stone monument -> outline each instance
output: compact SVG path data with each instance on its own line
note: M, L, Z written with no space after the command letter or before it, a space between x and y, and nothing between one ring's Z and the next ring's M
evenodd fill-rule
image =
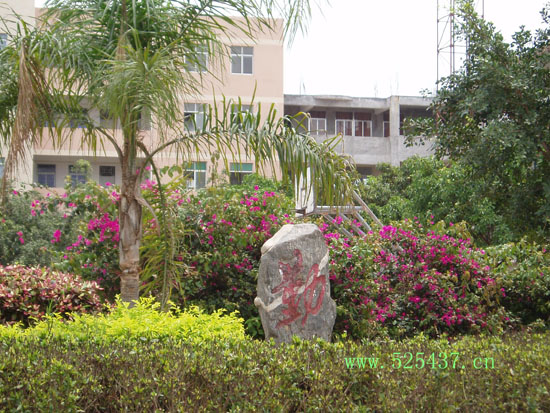
M330 282L328 272L329 253L322 234L315 224L300 224L296 225L285 225L261 247L262 254L257 285L257 296L254 301L259 310L266 339L273 338L277 343L291 342L294 335L306 339L320 338L330 341L336 314L336 304L330 296Z

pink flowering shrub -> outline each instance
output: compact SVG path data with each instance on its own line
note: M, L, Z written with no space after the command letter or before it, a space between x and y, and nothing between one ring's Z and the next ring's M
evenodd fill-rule
M208 310L225 308L231 311L237 309L247 322L247 331L254 336L262 334L257 310L253 304L255 298L261 246L283 225L291 222L292 201L260 179L256 184L218 188L212 186L193 195L171 186L165 194L169 203L177 206L172 224L179 232L173 243L176 249L173 258L180 271L173 285L172 299L183 304L197 304ZM149 214L144 224L144 266L148 265L147 257L158 260L146 245L157 245L149 238L157 238L158 223ZM159 268L155 275L146 280L145 290L158 294L161 288L160 277L163 268ZM158 193L155 187L144 189L144 196L152 205L156 205ZM161 213L157 210L157 218L162 220ZM156 289L151 290L149 285L154 285Z
M34 191L14 191L10 192L0 213L0 265L8 265L16 262L30 266L43 266L50 265L55 255L50 242L53 232L62 225L68 229L73 224L63 219L63 215L57 207L58 203L51 194L44 196Z
M455 225L445 230L442 223L425 227L417 221L406 221L396 226L389 226L370 232L363 238L356 236L351 239L344 238L337 232L331 232L327 225L321 226L332 254L331 278L336 299L340 307L337 331L348 331L355 338L363 337L376 326L382 327L393 336L411 335L421 331L434 336L444 333L452 335L456 334L483 331L495 331L511 324L510 316L501 305L501 299L505 297L505 290L486 264L476 258L482 253L472 246L470 240L460 238L461 225ZM336 221L333 226L340 225Z
M64 273L43 268L14 265L12 266L0 266L0 323L11 324L17 322L22 322L27 325L34 319L41 319L46 313L58 313L66 317L73 312L93 312L101 310L101 306L98 294L99 288L96 283L84 281L74 274Z
M331 223L320 221L319 225L331 251L331 293L336 300L338 313L335 331L359 339L379 334L388 334L397 337L423 332L435 336L445 333L451 335L482 331L498 331L520 320L526 324L541 319L548 323L550 312L550 260L545 247L524 242L489 248L485 251L475 248L463 224L404 221L371 232L364 237L358 235L359 222L343 223L340 218ZM293 204L290 198L279 192L272 182L259 180L244 185L205 189L192 194L187 190L185 181L174 180L163 186L167 209L163 212L157 186L151 181L143 182L142 191L155 213L145 208L142 247L142 294L152 294L158 297L168 289L170 299L182 305L197 304L208 310L225 308L231 311L237 309L245 319L248 333L259 338L263 334L257 310L254 305L261 246L284 224L293 222ZM119 291L118 251L119 231L117 215L118 189L113 185L104 188L90 181L60 196L45 196L23 191L10 195L9 207L0 220L0 264L7 265L18 261L27 265L48 265L63 272L78 274L85 280L96 281L103 289L100 294L111 297ZM351 232L352 236L343 235L342 227Z
M118 193L116 186L103 187L92 180L84 184L78 186L61 197L65 217L68 222L73 221L77 222L76 228L65 235L64 228L59 228L52 233L51 246L58 246L55 267L60 270L78 274L86 280L95 281L102 287L104 295L111 299L119 290L119 269L118 256L119 227L117 212Z
M0 212L0 265L8 265L17 263L29 266L49 266L61 271L77 274L88 280L97 281L103 287L102 293L112 297L118 286L118 225L116 204L118 195L114 187L104 188L91 181L75 188L67 187L67 192L62 194L48 193L44 195L34 191L13 191L8 198L5 209Z

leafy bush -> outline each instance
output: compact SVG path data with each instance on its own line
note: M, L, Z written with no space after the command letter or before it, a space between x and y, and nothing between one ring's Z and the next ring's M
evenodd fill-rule
M82 281L79 277L72 274L58 272L43 268L35 268L16 265L6 267L0 266L0 323L14 323L20 321L28 325L32 318L37 319L43 319L47 313L57 313L66 316L70 313L99 311L101 307L98 294L99 287L93 282Z
M51 194L44 196L33 190L28 191L11 191L7 197L4 207L0 213L0 264L8 265L17 263L30 266L49 266L56 253L51 242L53 233L60 227L70 227L72 223L63 218L65 214L58 206L55 195Z
M79 274L83 279L96 281L103 288L103 294L112 300L119 289L118 244L118 222L116 206L119 197L117 189L114 185L103 187L93 180L73 187L66 186L67 192L61 196L57 197L57 202L62 205L67 222L73 222L72 226L62 226L57 228L52 237L51 244L56 251L53 266L59 270Z
M417 221L405 220L397 226L387 226L377 232L369 231L366 237L343 238L339 232L330 232L328 224L321 227L332 251L331 279L334 284L334 295L339 306L337 332L349 331L353 337L360 338L379 333L381 329L373 327L373 323L383 327L393 336L413 335L422 332L435 336L446 333L451 335L486 330L495 332L511 324L512 320L500 304L500 300L504 294L500 284L491 273L489 267L476 260L477 255L469 240L460 238L460 234L465 234L465 227L457 224L446 230L443 223L424 226ZM333 228L342 225L341 220L334 220Z
M86 280L97 281L103 289L102 293L112 298L118 286L118 221L116 217L116 203L118 195L114 187L103 188L93 181L73 187L68 185L64 194L47 193L45 196L35 190L25 191L12 191L7 200L6 206L1 214L0 229L0 264L7 265L18 263L29 266L50 266L60 271L77 274Z
M335 222L330 230L326 224L320 224L332 253L331 270L332 290L338 306L336 334L347 332L354 339L377 336L409 336L422 331L435 336L445 332L452 335L483 330L498 331L519 319L526 324L539 320L548 321L548 255L538 246L530 247L526 242L488 249L484 256L469 239L472 226L462 223L447 227L441 223L435 224L436 218L433 214L423 226L412 220L395 223L381 232L377 230L363 239L357 235L354 225L346 227L356 235L348 239L339 233L342 222ZM142 248L143 284L142 295L151 294L159 298L164 309L169 298L183 307L197 305L208 311L225 308L229 311L238 310L245 320L246 331L254 337L263 337L258 311L254 305L261 246L285 223L293 221L291 199L275 191L279 187L271 181L252 176L246 179L244 185L204 189L195 194L188 193L185 180L173 180L163 186L163 201L157 187L147 180L141 187L155 214L144 208L145 221ZM41 243L37 257L59 270L80 275L85 279L97 281L111 298L118 290L118 221L116 215L117 189L113 186L103 188L92 181L68 191L66 195L41 197L33 192L12 194L9 208L0 233L0 253L15 260L32 258L25 246ZM406 163L401 171L391 168L384 172L386 181L403 192L416 188L415 176L436 178L433 159ZM398 216L412 204L409 199L381 190L378 195ZM412 197L419 202L423 195Z
M446 340L429 340L421 336L401 342L389 341L372 341L359 345L352 343L297 342L279 346L248 340L210 340L198 343L190 341L101 341L100 336L90 329L88 339L79 341L39 340L34 337L0 337L0 411L47 411L206 411L210 412L249 411L464 411L472 412L549 411L550 368L547 357L550 347L550 334L533 334L511 335L504 338L490 337L467 337L450 343ZM380 368L347 368L352 357L377 357ZM428 361L433 353L436 363L417 368L417 356ZM411 369L404 369L409 352L415 361ZM395 352L401 357L402 367L397 369ZM452 363L455 358L451 353L458 354L459 363L453 368Z
M7 337L32 337L42 339L52 338L57 340L70 341L85 341L90 340L108 343L125 341L134 342L171 340L173 342L183 340L191 340L198 343L210 340L236 340L244 338L243 320L237 317L237 313L227 314L222 309L209 315L194 306L182 313L177 307L172 307L171 311L163 312L159 311L160 303L155 303L153 298L142 298L134 307L129 308L128 304L117 301L108 314L73 314L72 320L68 322L58 315L46 317L31 328L22 329L17 326L0 330L0 335Z
M524 239L518 242L492 247L486 249L486 260L505 291L505 297L501 299L502 305L515 316L520 318L525 325L540 320L550 323L550 247L528 242Z
M381 175L369 177L366 183L359 185L358 189L364 199L384 223L408 218L412 220L415 215L426 219L432 216L433 221L460 222L468 222L468 228L476 242L487 245L506 242L522 236L521 227L498 209L498 205L491 193L485 190L485 182L471 177L466 167L458 163L438 161L432 157L425 158L413 157L404 161L400 167L393 167L387 164L377 165Z

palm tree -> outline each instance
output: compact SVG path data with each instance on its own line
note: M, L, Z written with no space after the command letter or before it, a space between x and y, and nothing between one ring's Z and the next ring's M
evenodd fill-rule
M228 101L212 109L207 121L192 133L185 130L180 95L195 94L202 90L201 78L188 74L189 65L205 65L199 52L207 51L208 55L220 61L229 54L220 34L229 28L251 38L260 31L272 31L279 16L285 17L284 33L291 38L304 24L311 12L308 0L277 1L273 0L48 0L46 6L47 10L32 29L20 20L8 46L0 52L0 68L2 72L0 104L0 131L3 142L9 149L5 167L4 182L13 175L27 148L46 136L60 147L72 138L75 116L83 134L82 145L97 151L109 144L116 150L122 171L121 195L119 201L121 296L125 302L139 298L140 246L142 223L142 207L147 206L140 193L140 183L144 165L154 165L154 156L169 149L183 156L205 148L229 148L222 155L237 147L238 155L253 157L260 164L273 165L279 161L284 178L297 179L309 169L316 178L311 187L318 191L322 187L326 196L336 204L349 199L350 178L345 170L349 162L334 153L335 140L322 144L290 127L287 119L278 116L272 107L264 122L260 122L261 113L244 115L240 122L232 122ZM97 108L120 125L121 137L113 129L97 126L81 106L84 98L90 107ZM149 114L159 136L152 146L147 143L138 125L143 114Z

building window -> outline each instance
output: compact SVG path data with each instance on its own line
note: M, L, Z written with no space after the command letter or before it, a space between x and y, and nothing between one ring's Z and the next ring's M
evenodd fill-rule
M390 135L390 122L388 121L384 121L383 124L383 136L385 137L389 137Z
M52 164L37 164L37 180L39 185L50 187L55 187L56 166Z
M198 46L193 53L185 56L185 64L189 72L206 72L208 69L208 49L204 46Z
M347 112L336 112L336 133L346 136L360 136L365 137L372 136L372 122L370 113L358 112L359 113Z
M69 174L73 188L77 186L78 185L86 183L87 180L86 171L85 169L74 165L69 165L68 169L69 173Z
M7 46L7 34L3 33L0 33L0 50L1 50Z
M187 189L198 189L206 187L206 162L190 162L186 167Z
M112 184L116 183L115 182L115 173L116 169L115 166L100 165L99 170L99 184L103 186L107 186L107 183Z
M190 132L193 132L197 130L201 130L205 128L205 104L193 103L184 103L184 121L185 129Z
M341 134L345 136L353 136L353 113L349 112L336 112L336 133Z
M354 120L355 132L354 136L368 137L372 136L372 123L370 114L362 112L360 113L354 113Z
M230 185L238 185L242 184L242 182L245 176L253 172L253 163L230 163Z
M313 111L309 113L310 117L309 119L308 130L311 136L326 136L326 113L319 111Z
M253 70L253 47L235 46L231 46L232 72L234 74L252 74Z

